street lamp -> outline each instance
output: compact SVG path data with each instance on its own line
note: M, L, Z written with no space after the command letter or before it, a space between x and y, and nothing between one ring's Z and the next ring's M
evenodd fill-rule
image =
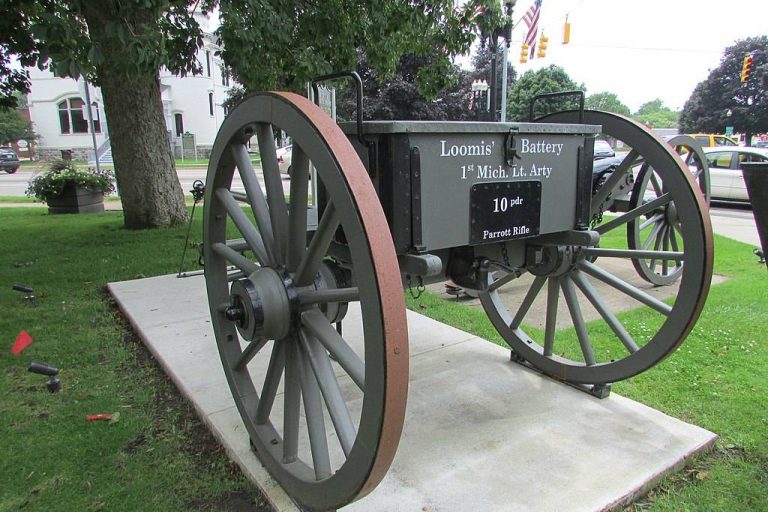
M498 121L497 114L499 111L497 97L498 80L497 79L497 54L499 47L499 40L502 40L501 46L503 50L502 102L501 111L502 120L505 120L506 114L507 59L508 55L508 51L511 39L512 25L512 9L515 2L511 0L504 1L503 17L506 19L504 25L497 28L492 31L481 25L480 36L481 44L483 47L487 44L491 54L490 88L489 99L490 104L489 112L490 110L489 120L494 121Z
M484 94L486 94L486 108L485 109L487 112L490 108L490 96L485 93L489 90L489 85L485 79L479 79L472 82L471 88L473 95L473 105L477 119L479 117L480 107L480 103L482 100Z

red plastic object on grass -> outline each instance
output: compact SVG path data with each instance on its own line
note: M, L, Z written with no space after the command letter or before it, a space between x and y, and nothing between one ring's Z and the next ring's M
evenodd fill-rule
M33 342L32 337L28 334L26 330L22 330L18 335L12 347L12 353L17 356L28 346Z
M87 418L88 421L107 420L111 420L113 414L103 413L102 414L88 415Z

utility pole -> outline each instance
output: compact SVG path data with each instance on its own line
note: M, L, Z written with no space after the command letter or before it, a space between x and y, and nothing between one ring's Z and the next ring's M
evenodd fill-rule
M481 32L481 39L483 43L488 45L489 50L491 54L490 87L490 102L491 104L489 120L495 123L499 118L497 114L499 110L497 97L499 84L497 74L497 55L499 47L499 39L503 39L504 54L503 59L504 67L503 72L502 95L502 120L506 120L506 113L507 59L507 54L509 43L511 39L512 21L512 8L515 1L507 0L504 5L506 23L502 26L493 30L492 32Z
M91 101L89 89L89 85L85 77L83 77L85 101L86 110L89 128L91 133L95 159L96 170L100 173L100 165L99 161L98 148L95 131L94 130L94 124Z
M512 10L514 3L513 1L507 1L505 4L505 13L507 17L507 22L504 27L504 38L505 40L503 57L502 62L503 67L502 74L501 107L500 122L506 122L507 100L508 68L508 54L511 40L512 22Z

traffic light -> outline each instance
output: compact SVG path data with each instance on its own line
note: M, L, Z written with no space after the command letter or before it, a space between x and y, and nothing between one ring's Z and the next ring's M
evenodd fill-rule
M548 37L542 34L539 39L538 46L538 50L536 54L537 57L542 58L546 56L546 50L548 41Z
M566 17L566 19L563 31L563 39L562 44L568 44L570 41L570 32L571 26L567 19Z
M748 81L751 72L751 68L753 63L753 58L751 54L747 54L744 58L741 72L740 77L740 81L744 83Z
M523 43L521 47L520 58L520 63L526 63L528 60L529 49L529 45L525 43Z

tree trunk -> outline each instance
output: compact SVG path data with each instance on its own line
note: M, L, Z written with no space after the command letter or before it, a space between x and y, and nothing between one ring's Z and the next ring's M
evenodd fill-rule
M100 74L118 189L123 207L125 226L130 229L142 229L173 225L186 222L187 216L183 193L176 174L163 115L158 76L134 76L129 78L106 71Z
M149 13L137 8L136 12L120 11L116 3L99 0L85 0L80 3L93 43L98 43L103 53L103 61L97 66L98 84L102 89L118 188L123 208L125 226L130 229L145 229L180 224L186 222L187 214L183 193L175 169L175 163L171 153L162 106L158 68L150 69L138 65L130 66L125 63L129 57L115 30L105 28L110 20L130 19L130 32L135 33L150 33L156 29L157 20Z

